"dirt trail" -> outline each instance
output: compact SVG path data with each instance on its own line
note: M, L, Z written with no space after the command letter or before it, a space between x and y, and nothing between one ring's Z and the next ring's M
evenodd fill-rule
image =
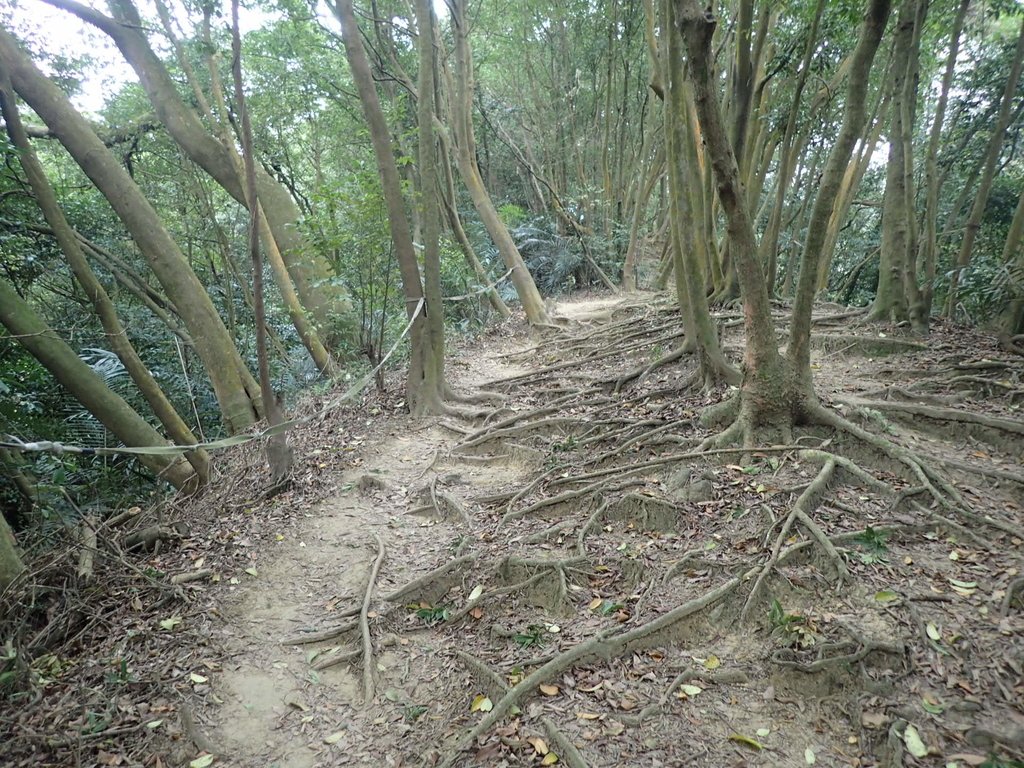
M668 297L653 297L576 299L557 308L568 329L536 338L490 339L453 359L448 374L458 390L501 392L507 400L483 421L366 419L368 436L345 470L339 491L287 527L235 587L211 645L228 649L200 722L212 723L219 764L305 768L340 765L477 766L562 764L574 768L644 766L967 765L1024 748L1024 618L1020 612L1024 434L1014 393L995 398L987 388L1022 379L1016 360L996 361L982 339L934 335L927 347L823 317L816 337L815 384L824 401L926 460L929 475L838 433L805 430L798 445L768 446L752 455L693 451L709 433L697 416L720 397L688 388L693 361L672 354L682 337L677 309ZM725 348L738 351L743 341L735 322L726 325ZM332 628L338 636L308 644L309 633ZM366 598L381 541L383 563ZM365 674L371 674L375 695L364 701Z
M425 527L430 538L454 538L458 533L444 522L405 514L410 490L437 475L471 488L504 487L522 479L529 470L511 459L498 465L469 464L446 456L459 435L440 427L398 418L376 444L364 448L359 466L348 471L342 480L344 491L305 515L305 521L259 564L256 576L239 585L234 602L224 607L224 641L228 655L214 692L221 705L209 715L218 723L213 739L233 765L302 768L331 763L344 753L353 764L374 764L372 745L362 741L352 712L372 710L363 703L359 670L342 665L319 672L311 671L309 646L282 646L281 639L334 623L331 615L360 600L376 553L372 532L380 533L387 547L384 575L378 585L379 592L405 582L427 569L416 552ZM457 360L448 373L457 389L472 391L483 383L526 371L509 359L534 345L528 338L511 345L487 348L483 354ZM378 692L409 685L411 659L388 652L375 660ZM560 305L558 316L587 324L621 303L616 297L599 297ZM367 478L377 478L383 487L366 492ZM432 698L430 690L422 690L424 701Z

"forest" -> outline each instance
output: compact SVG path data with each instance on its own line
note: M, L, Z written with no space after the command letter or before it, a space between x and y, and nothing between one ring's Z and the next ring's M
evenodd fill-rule
M1024 5L1009 0L14 0L0 8L0 651L0 764L14 766L640 766L1024 766Z

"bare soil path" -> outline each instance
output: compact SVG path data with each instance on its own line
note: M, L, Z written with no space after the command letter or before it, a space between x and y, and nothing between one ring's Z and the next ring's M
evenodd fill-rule
M700 416L729 393L693 390L693 360L676 352L683 340L678 310L667 295L578 298L559 305L564 327L533 335L506 324L454 355L448 373L457 390L499 393L504 403L474 421L447 418L413 421L394 393L312 419L291 435L298 462L290 489L268 500L262 455L253 444L220 459L221 478L203 497L152 513L189 529L150 554L98 560L100 597L55 586L59 598L27 636L64 632L35 700L7 718L12 765L171 765L303 768L338 766L695 766L975 766L1021 768L1024 752L1024 366L983 334L942 326L924 343L896 329L867 326L841 307L819 308L813 362L821 402L863 431L804 428L786 445L700 450L714 431ZM743 346L738 317L722 312L723 345L737 359ZM303 403L303 413L318 413L326 396Z

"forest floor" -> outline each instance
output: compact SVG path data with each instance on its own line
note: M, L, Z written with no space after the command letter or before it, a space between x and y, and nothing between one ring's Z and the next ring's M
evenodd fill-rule
M679 314L667 295L598 296L560 303L561 328L530 334L510 322L454 353L447 372L457 391L498 393L504 401L473 418L410 419L395 391L317 417L291 434L297 465L290 489L268 499L262 453L251 443L222 459L220 481L203 496L163 509L166 519L188 525L188 532L140 565L175 585L139 592L134 574L107 564L107 593L72 639L92 643L92 660L53 678L19 722L12 765L76 764L234 766L616 766L1021 766L1024 741L1024 361L1006 356L985 334L940 325L924 344L896 329L862 325L841 307L818 308L813 362L817 392L825 404L914 454L928 473L854 439L818 428L798 432L792 445L765 445L754 451L697 449L711 431L698 417L725 394L690 389L693 359L673 354L682 340ZM743 347L740 318L723 314L724 346L738 360ZM310 398L301 412L320 413L324 399ZM89 713L103 710L102 726L89 729Z

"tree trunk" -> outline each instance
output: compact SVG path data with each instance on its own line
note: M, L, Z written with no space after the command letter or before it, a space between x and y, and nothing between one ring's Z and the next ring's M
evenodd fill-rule
M235 433L254 423L259 417L259 394L258 389L207 293L153 208L127 173L61 91L39 71L6 31L0 30L0 68L7 70L14 89L40 116L107 200L130 233L186 325L214 389L226 428Z
M842 126L835 140L819 183L817 193L808 223L790 330L787 354L797 376L808 389L812 388L810 361L810 337L812 313L819 272L827 257L823 250L830 218L856 143L862 136L866 119L866 101L871 69L890 14L891 0L867 0L867 7L850 65Z
M924 271L919 305L914 312L924 318L929 318L932 309L938 247L937 222L939 203L939 178L938 159L946 111L956 65L964 23L971 0L960 0L949 39L949 49L938 99L930 131L924 166L925 207L923 232L918 259Z
M797 156L795 143L797 123L802 95L809 75L811 60L818 44L818 31L826 0L819 0L807 36L806 45L795 85L793 98L790 104L782 141L776 177L775 198L760 246L759 260L765 267L770 292L774 290L777 277L778 253L778 243L787 191L792 178Z
M426 321L423 368L424 381L414 408L417 415L440 413L445 386L444 367L445 340L444 335L444 314L441 286L440 251L440 214L438 201L437 148L434 132L434 124L436 97L434 52L435 48L434 19L431 0L415 0L419 62L417 115L419 139L419 207L423 233L423 260Z
M512 280L528 320L532 324L547 324L549 320L540 293L504 223L498 214L481 178L477 164L472 116L472 99L474 87L473 66L465 10L465 0L450 0L452 31L455 43L455 82L449 86L458 168L479 215L508 269L512 270Z
M739 411L734 427L741 433L745 444L753 444L753 430L762 425L779 431L783 439L790 439L792 425L805 417L808 406L816 405L810 371L809 348L811 312L815 285L827 223L849 158L864 123L864 104L871 65L889 15L889 0L870 0L851 68L844 121L823 174L809 224L786 358L780 357L770 310L767 283L758 260L754 230L739 181L735 156L723 123L710 62L710 48L716 22L695 0L676 0L677 16L686 44L699 119L711 159L719 197L727 220L730 251L735 262L743 300L746 342L744 379L740 390ZM731 438L735 433L728 429L723 435Z
M391 143L391 138L374 84L369 63L354 12L352 0L330 0L329 5L341 24L343 41L352 76L357 88L364 115L368 125L388 214L389 227L399 266L408 317L413 318L418 304L424 297L415 248L402 194L400 178ZM422 392L426 361L424 346L429 341L422 312L414 320L410 335L410 360L406 391L408 406L415 411ZM442 311L440 307L423 307L426 312ZM420 93L420 101L428 100L429 94Z
M247 205L243 180L235 161L234 148L221 142L206 129L193 109L185 103L168 71L148 42L137 10L130 0L108 0L114 19L73 0L44 0L55 7L68 11L98 28L110 37L135 71L158 117L171 136L189 158L204 170L239 203ZM310 314L318 331L332 344L341 339L338 318L347 315L351 309L349 298L337 281L330 280L332 273L329 264L307 242L296 225L301 217L300 211L287 189L257 164L257 187L273 236L276 240L303 306Z
M989 195L995 176L998 161L1010 121L1013 106L1024 60L1024 22L1022 22L1009 74L1000 103L999 112L986 151L983 170L970 214L968 218L950 282L945 308L946 317L952 317L956 309L958 299L957 295L960 275L969 265L975 240L980 229Z
M92 304L101 322L110 348L118 357L127 372L172 440L181 445L196 444L198 440L170 402L134 348L110 298L91 269L79 243L63 212L29 141L18 112L15 98L5 77L0 74L0 105L12 143L18 149L21 165L38 204L70 266L75 277ZM209 458L205 451L200 450L187 453L186 457L195 470L200 484L205 484L209 476Z
M883 197L882 230L878 285L873 303L868 315L870 321L905 322L908 318L908 308L904 283L907 256L909 252L909 228L912 212L908 207L908 196L906 167L909 161L906 156L907 146L903 140L905 131L912 130L906 124L909 114L907 102L908 94L907 79L910 73L917 6L916 0L903 0L899 13L894 44L893 70L890 80L890 97L891 109L889 139L889 153L886 165L886 179Z
M716 21L700 7L698 0L675 0L676 16L686 47L696 110L711 163L718 195L727 223L728 245L744 304L744 326L747 338L744 357L744 375L741 390L741 412L738 422L743 424L745 442L752 441L752 429L764 425L776 427L788 432L793 420L795 389L792 377L779 354L766 282L757 259L757 245L750 213L741 187L736 157L722 116L711 59L711 47Z
M74 398L124 444L131 447L166 446L168 442L119 396L108 388L101 377L79 358L77 354L52 331L32 308L6 280L0 279L0 322L57 380ZM183 488L193 476L192 468L180 457L141 454L138 461L177 488Z
M688 101L685 90L681 40L674 23L672 0L663 0L664 28L668 30L667 51L667 71L661 79L667 85L664 115L672 242L678 299L687 319L686 330L697 353L703 387L709 390L722 383L737 385L741 383L741 375L725 358L719 345L717 329L710 315L705 288L704 266L695 244L698 233L686 188L685 153Z

